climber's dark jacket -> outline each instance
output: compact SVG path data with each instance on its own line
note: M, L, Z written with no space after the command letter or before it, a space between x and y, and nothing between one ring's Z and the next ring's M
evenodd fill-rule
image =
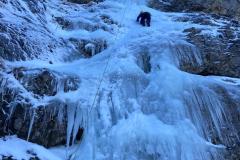
M140 13L137 18L137 21L138 23L140 19L140 24L144 26L147 25L149 28L150 26L151 18L151 14L148 12L140 12Z

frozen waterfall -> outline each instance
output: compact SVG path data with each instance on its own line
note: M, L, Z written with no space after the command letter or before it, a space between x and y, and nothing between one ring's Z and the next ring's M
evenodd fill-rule
M198 68L202 62L202 58L197 48L186 41L182 31L193 24L174 21L172 17L180 17L181 13L165 13L147 7L144 2L107 0L90 9L79 9L76 15L65 17L70 21L74 21L72 28L65 29L50 21L48 28L56 36L66 40L70 39L78 46L80 51L87 50L93 57L83 58L79 56L60 54L65 56L52 64L44 63L39 60L8 63L12 65L36 68L44 67L63 74L72 75L79 78L79 89L65 93L62 86L57 86L56 96L43 96L43 101L47 103L55 99L65 102L67 107L67 148L66 159L75 160L222 160L225 146L218 142L230 143L222 133L222 128L230 128L234 131L229 118L229 112L221 98L216 92L215 84L225 86L211 79L181 71L181 65L187 64ZM136 23L136 17L140 10L150 11L152 15L152 22L151 27L143 27ZM113 19L114 24L110 27L105 24L97 25L98 19L91 22L91 18L95 16L94 12L107 15ZM60 16L71 13L71 8L65 8L64 13L56 9L58 0L53 3L50 12ZM102 46L97 53L94 49L98 48L92 44L97 39L107 40L107 47L103 44L98 44ZM80 30L84 26L95 26L90 29ZM81 137L77 139L79 132L83 132ZM62 61L65 57L69 61ZM81 45L86 43L85 48Z
M177 31L185 28L180 24L174 24L168 16L162 13L158 13L147 8L143 8L151 11L153 15L153 23L151 28L142 28L133 23L135 13L139 12L139 6L133 5L126 8L127 17L123 26L126 27L123 38L119 40L99 55L93 59L97 61L102 60L102 56L106 58L111 57L107 70L102 83L93 109L91 109L91 103L87 105L77 103L75 110L70 107L71 112L69 120L69 132L68 137L76 135L78 126L84 127L84 132L83 141L79 143L79 147L70 157L75 160L86 159L99 159L110 160L114 159L125 160L144 160L148 159L155 160L217 160L222 159L221 153L225 148L223 145L214 143L214 137L224 141L221 132L221 128L229 125L228 116L228 111L220 100L215 92L210 86L215 83L202 77L186 73L179 70L179 61L185 61L197 66L201 63L201 57L198 50L183 40ZM98 83L86 81L81 85L85 88L94 84L97 89ZM141 60L141 55L149 57L146 62L139 64ZM94 90L88 90L92 98L95 94ZM150 68L149 74L144 72L144 68ZM106 59L101 65L106 65Z

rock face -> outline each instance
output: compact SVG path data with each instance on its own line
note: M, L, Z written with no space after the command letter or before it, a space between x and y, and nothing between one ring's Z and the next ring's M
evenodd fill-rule
M215 75L235 77L240 77L240 48L239 44L240 40L240 34L238 29L240 25L238 21L234 20L230 17L235 16L235 11L238 12L236 6L240 6L239 1L209 1L193 0L179 1L175 0L169 1L154 1L150 1L149 5L155 8L162 9L168 11L205 11L218 14L207 14L203 13L189 14L185 14L185 16L176 19L177 21L186 22L190 22L195 24L199 24L206 27L209 26L217 27L216 34L211 34L212 31L206 32L205 29L197 28L192 27L184 30L188 42L194 45L199 50L202 60L202 64L193 65L197 63L192 63L192 60L180 60L180 68L185 71L192 73L203 75ZM212 7L217 4L222 5L223 9L225 7L227 17L219 16L222 14L214 11ZM230 9L235 10L230 12ZM233 5L235 7L229 7ZM221 23L214 23L219 22Z
M14 10L16 10L15 17L19 21L9 21L8 17L0 16L0 53L1 57L7 60L13 61L14 60L23 60L36 58L46 53L50 53L50 46L57 45L58 41L52 37L48 30L47 30L45 26L46 23L45 14L46 9L45 2L42 0L39 1L31 0L30 1L26 1L29 8L29 10L26 10L24 5L19 3L18 1L10 1L12 2L6 1L0 2L0 14L6 10L8 5L12 6ZM31 17L35 14L39 19L34 21ZM33 37L34 33L39 35L37 37ZM45 38L45 41L41 40Z
M54 96L58 91L67 92L76 90L78 87L79 79L72 77L65 77L56 73L52 72L48 70L38 70L30 71L23 68L14 68L11 73L13 78L15 77L18 81L24 88L19 87L13 88L10 86L12 85L11 78L6 78L6 75L1 75L0 85L1 83L0 97L2 97L0 104L1 111L0 114L0 136L11 135L16 135L21 138L28 139L33 142L43 145L47 147L54 146L66 143L67 119L67 107L66 103L59 100L52 100L45 103L41 103L41 96Z
M162 9L165 11L187 11L196 12L201 11L223 15L231 17L233 17L239 20L240 16L240 11L239 6L240 8L240 2L237 0L165 0L161 1L155 0L151 0L149 5L152 7L160 9Z
M236 85L234 80L230 82L230 78L225 78L227 79L222 79L222 80L227 82L232 85L227 85L227 87L223 85L215 83L213 84L207 84L207 88L208 87L217 94L217 96L220 100L218 104L218 100L212 101L215 102L219 106L223 106L222 108L224 111L225 116L227 117L223 120L227 122L219 128L220 130L220 134L218 133L217 132L216 128L213 128L213 120L211 120L211 112L208 111L211 110L212 105L216 105L214 104L209 105L211 106L206 107L206 106L207 105L202 103L202 99L208 94L204 88L200 87L193 88L193 90L198 96L194 97L198 100L197 101L196 105L200 108L200 112L206 121L207 123L204 124L209 136L210 135L211 142L214 144L224 144L228 149L233 148L238 145L239 140L238 139L239 131L240 127L238 123L238 121L240 114L238 106L240 103L240 96L238 96L239 91L240 87ZM184 97L186 103L190 104L188 107L191 107L191 98L187 97ZM235 97L231 96L235 94ZM197 112L197 109L194 111ZM208 92L211 93L211 91ZM195 94L190 94L193 95Z
M66 144L67 130L67 117L68 103L58 98L58 93L64 93L73 92L79 89L80 79L74 76L61 74L55 71L47 69L35 69L20 67L9 67L4 64L5 60L12 61L22 61L35 59L46 60L53 65L57 61L69 61L81 58L89 58L101 52L106 49L108 45L106 40L102 38L87 38L73 35L63 39L60 35L55 35L59 27L63 31L82 30L91 33L96 32L100 30L110 34L118 24L107 14L103 14L95 13L97 4L100 0L95 1L85 0L68 0L71 2L81 4L91 3L88 5L82 5L84 13L88 12L96 15L91 21L81 17L72 17L73 12L79 15L79 5L64 2L64 7L58 9L67 15L57 14L53 14L48 11L56 7L54 3L43 0L30 0L26 1L12 0L0 0L0 94L0 137L8 135L16 135L21 138L48 147L64 144ZM84 130L79 128L79 132L75 136L79 141ZM51 24L57 25L53 27L47 24ZM75 7L70 9L66 6ZM68 14L69 10L71 11L70 16ZM11 11L8 6L12 6ZM55 58L49 60L51 56ZM58 55L62 53L66 55Z
M201 53L203 62L197 69L193 70L187 65L183 65L182 69L192 73L196 73L202 75L215 75L235 77L240 77L240 53L239 55L240 47L239 43L240 41L240 34L238 30L239 24L233 21L228 21L226 20L225 24L221 26L217 29L218 34L214 35L206 33L202 29L192 28L187 29L184 31L187 35L187 40L198 48ZM200 18L196 20L190 16L188 20L194 23L210 25L215 25L208 22L203 19L207 19L207 16L203 14L198 16L203 18ZM185 21L182 18L181 21Z
M31 105L17 104L15 107L11 108L11 115L3 122L5 125L3 129L5 133L1 133L4 135L16 135L20 138L28 140L35 143L40 144L46 147L49 147L58 145L62 145L66 144L66 130L67 126L66 111L67 106L61 106L62 102L58 102L43 106L38 106L35 110Z
M36 95L42 96L46 95L48 96L52 96L56 95L57 92L62 91L67 92L75 90L78 88L79 80L78 78L72 77L65 77L53 72L44 69L40 70L36 70L30 71L23 68L14 68L12 72L13 72L14 77L23 85L26 90L31 92L35 94Z
M13 27L8 27L8 25L3 23L1 20L0 25L0 32L1 30L0 39L0 53L2 57L3 58L9 60L23 60L27 58L25 57L30 57L34 56L27 53L31 53L30 51L31 49L29 44L27 44L26 39L26 35L24 35L24 29L17 29ZM19 32L21 33L23 34L19 34Z
M36 14L36 13L40 14L38 13L43 14L44 14L45 10L46 12L46 7L45 2L47 1L43 0L29 0L28 3L29 9L30 9L32 13Z
M100 15L96 16L95 24L85 20L81 19L76 21L77 18L61 17L54 15L46 15L47 6L47 2L43 0L38 1L32 0L24 2L28 6L27 10L23 3L19 3L18 0L10 1L0 1L0 52L1 58L11 61L20 60L27 60L36 58L43 59L52 55L58 58L59 54L56 48L64 48L66 57L62 56L62 59L67 60L72 60L71 57L75 56L75 54L81 55L85 53L79 53L78 45L74 49L71 43L71 37L67 40L61 38L57 38L53 33L60 27L64 30L68 30L79 29L88 31L93 32L99 30L103 30L111 33L114 28L115 23L109 16L105 15ZM4 12L9 12L6 6L11 5L16 12L12 19L16 18L19 21L13 21L9 20L9 17L4 17ZM94 43L96 50L101 50L94 53L102 51L98 46L103 41L106 49L106 40L91 40L95 42ZM49 22L48 16L52 16L52 21L57 22L59 26L54 27L56 28L47 27ZM91 1L73 1L79 3L86 3ZM94 7L95 3L87 8L92 8L94 13ZM112 23L112 28L107 24Z
M212 17L203 13L196 17L198 18L190 16L185 18L177 19L183 21L189 21L193 23L204 25L209 25L218 27L218 34L214 35L206 33L201 29L192 27L187 29L184 31L187 35L187 41L195 45L199 50L201 54L202 58L202 64L196 66L190 63L182 61L180 66L182 70L189 72L206 76L211 75L217 75L235 77L240 77L240 69L239 38L239 34L238 30L239 24L226 18L222 18L217 16ZM226 128L221 128L221 131L224 136L223 140L229 141L228 143L221 140L213 131L212 136L212 143L219 144L225 144L227 148L225 156L225 160L235 160L239 159L240 155L238 154L240 149L239 141L233 133L233 129L229 128L231 125L235 128L237 135L240 135L239 114L240 116L239 107L240 103L239 90L240 90L239 86L232 87L228 86L228 90L227 88L218 85L212 86L215 91L221 98L221 100L228 109L230 113L229 119L230 125L224 127ZM225 24L221 26L217 26L210 21L215 18L225 20ZM229 80L230 83L234 84L237 82Z
M230 121L230 125L231 124L235 127L236 131L237 134L240 135L240 126L239 122L240 118L240 113L239 109L240 103L240 86L239 86L235 88L231 88L227 90L222 87L218 86L219 87L215 87L215 91L220 95L222 96L222 102L224 102L229 108L230 114L231 116L229 117ZM222 131L223 135L230 138L228 138L231 143L231 145L227 145L227 151L225 157L226 160L238 160L240 156L240 146L239 139L236 138L236 136L234 136L232 130L226 127ZM231 81L230 83L235 83L235 81ZM236 96L231 96L234 95Z

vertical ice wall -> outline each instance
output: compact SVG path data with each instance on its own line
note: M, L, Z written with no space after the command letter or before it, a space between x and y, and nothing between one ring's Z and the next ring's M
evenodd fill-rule
M83 124L81 119L86 119L86 128L83 139L78 150L73 153L72 159L80 160L86 156L90 159L103 159L110 160L114 159L143 160L147 159L156 160L215 160L223 159L222 154L225 148L224 146L214 140L217 136L220 142L228 143L226 137L223 137L221 130L222 127L229 125L228 113L227 109L214 90L210 87L213 82L204 79L203 77L182 72L178 69L182 61L194 67L200 66L201 62L201 57L199 51L191 45L187 43L174 33L165 34L155 26L148 30L143 28L135 29L133 26L124 38L121 44L116 43L113 48L124 47L124 50L107 50L112 54L108 70L101 85L97 99L93 109L88 109L87 113L78 110L81 104L70 114L69 125L69 134L72 132L75 136L78 127ZM146 63L139 64L139 55L144 55L148 56L150 65ZM130 14L140 10L134 4L131 9L126 11ZM161 18L167 18L159 13L152 12L156 18L158 13ZM149 72L144 72L144 67L150 68ZM90 104L85 108L92 108ZM166 23L161 21L161 24ZM124 24L127 26L131 24Z
M221 142L228 143L226 137L222 137L221 130L222 127L229 125L228 114L227 109L221 101L215 91L210 88L212 82L204 79L203 77L182 72L178 69L178 65L173 61L172 56L177 56L174 49L169 47L170 45L163 45L164 48L159 48L154 52L151 48L147 51L151 58L151 72L147 74L138 66L137 60L139 52L135 52L137 47L136 45L133 52L127 45L129 55L125 55L126 57L117 56L112 59L111 65L115 65L115 67L109 69L109 72L105 78L97 98L97 102L93 109L95 113L85 114L82 116L93 116L88 124L88 128L95 127L90 130L86 130L83 138L84 140L81 145L86 147L80 147L73 159L81 159L88 144L92 144L94 146L88 145L88 153L93 151L91 159L116 159L143 160L147 159L160 160L206 160L223 159L221 154L225 147L219 143L214 141L215 136L219 138ZM122 62L128 66L116 66L117 61L118 64ZM78 120L72 123L79 124ZM160 53L157 57L155 53ZM165 50L162 53L158 51Z

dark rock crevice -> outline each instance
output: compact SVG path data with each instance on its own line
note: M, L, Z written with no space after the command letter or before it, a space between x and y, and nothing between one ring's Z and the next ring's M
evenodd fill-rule
M151 67L152 69L151 64L150 62L151 60L150 54L149 56L148 53L140 53L139 55L138 53L137 59L137 63L140 68L146 73L150 73L151 71Z

